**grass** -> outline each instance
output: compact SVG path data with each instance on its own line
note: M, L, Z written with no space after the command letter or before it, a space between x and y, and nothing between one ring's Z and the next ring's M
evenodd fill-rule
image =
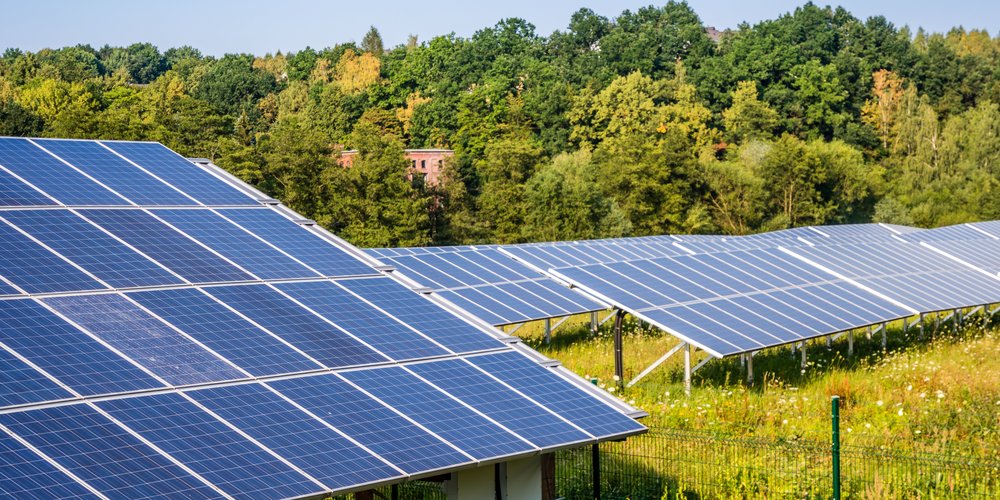
M929 320L922 339L914 326L904 334L900 323L888 325L888 350L883 352L879 334L868 340L862 332L855 335L854 355L849 357L847 335L827 346L823 339L807 343L807 365L802 369L798 354L793 356L788 348L772 348L754 356L755 385L748 385L739 358L712 360L694 374L691 397L684 396L682 380L682 356L676 355L636 385L617 395L650 413L646 425L674 429L711 430L734 436L751 436L784 439L828 440L830 432L830 396L841 396L841 430L844 442L879 443L901 451L931 452L958 448L982 457L1000 458L1000 332L994 326L984 327L981 316L967 320L964 328L956 332L946 323L935 330ZM588 331L589 317L566 324L553 334L551 345L543 343L540 324L527 324L516 332L527 344L614 393L613 339L608 324L595 336ZM674 338L633 321L623 327L626 381L679 342ZM693 364L707 355L699 351Z

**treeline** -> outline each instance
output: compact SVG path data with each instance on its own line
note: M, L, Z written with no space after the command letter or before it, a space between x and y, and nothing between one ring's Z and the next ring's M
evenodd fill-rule
M542 37L523 19L506 19L467 38L447 35L386 49L374 27L362 41L284 54L205 56L190 46L161 51L149 44L99 48L80 46L34 52L7 49L0 60L0 135L157 140L186 155L206 157L357 244L375 246L509 242L694 232L746 233L800 225L876 221L932 226L1000 217L1000 40L983 31L955 29L941 35L895 27L882 16L861 20L842 10L808 4L778 18L726 31L717 42L708 37L697 14L684 3L671 2L606 19L585 8L572 15L567 29ZM439 187L406 182L402 148L446 147L457 151ZM335 155L343 146L361 151L352 169L339 168Z

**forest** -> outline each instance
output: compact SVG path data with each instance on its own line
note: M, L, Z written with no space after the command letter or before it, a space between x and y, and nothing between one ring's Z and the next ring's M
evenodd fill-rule
M685 3L672 1L607 18L584 8L571 15L566 28L545 36L523 19L504 19L465 38L450 33L387 48L374 26L362 40L291 53L206 55L189 45L162 50L148 43L96 49L88 45L28 51L7 47L0 59L0 135L159 141L186 156L205 157L361 247L521 242L680 233L742 234L805 225L877 221L930 227L1000 217L1000 37L959 27L942 34L896 26L883 16L860 19L843 9L808 4L757 24L741 24L711 39L697 13ZM456 150L438 186L409 181L403 148L447 148ZM340 167L336 157L343 148L360 151L351 169Z

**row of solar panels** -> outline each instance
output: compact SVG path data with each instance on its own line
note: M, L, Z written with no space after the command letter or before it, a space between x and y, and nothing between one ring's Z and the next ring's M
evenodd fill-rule
M619 307L719 357L807 339L925 312L974 306L1000 301L1000 223L986 222L930 230L875 224L799 228L747 237L695 236L663 236L487 247L504 266L518 266L524 276L550 276L573 287L604 307ZM474 254L487 251L473 246L430 249L386 249L370 251L376 258L393 263L419 283L438 290L461 269L464 277ZM497 317L496 310L482 298L492 287L516 298L526 298L500 279L474 286L480 296L445 297L494 324L517 323L515 316ZM548 317L564 316L564 310L547 308ZM563 296L582 296L563 286ZM576 308L576 314L596 308ZM536 310L545 303L531 301Z
M253 190L212 167L198 167L157 144L0 138L0 363L0 494L16 497L291 497L360 489L383 483L644 431L626 405L518 345L508 344L477 320L459 317L436 296L422 296L380 271L359 250L305 222Z
M259 205L251 189L241 189L205 169L193 168L190 162L159 144L136 142L6 138L0 136L0 206L234 206Z
M87 402L0 413L0 492L15 498L283 498L324 494L516 457L643 431L643 426L584 393L563 378L518 353L508 352L379 368L174 391L123 398L92 399Z

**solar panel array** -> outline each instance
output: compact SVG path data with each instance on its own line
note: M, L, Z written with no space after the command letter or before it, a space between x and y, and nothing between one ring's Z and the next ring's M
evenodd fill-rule
M675 235L495 246L490 251L510 258L524 266L572 287L608 307L620 308L720 357L771 347L928 312L972 306L1000 301L1000 222L982 222L929 230L889 224L861 224L796 228L747 236ZM412 256L442 256L466 251L464 246L423 249L384 249L377 251L424 285L430 275L411 262ZM455 303L484 318L494 318L489 305L474 297ZM445 273L437 282L452 278Z
M17 497L110 498L191 497L298 497L353 490L582 443L627 436L645 429L626 413L631 409L558 367L542 366L537 355L445 309L437 298L423 296L377 270L357 250L266 200L250 187L232 181L212 167L201 168L155 143L0 138L0 389L0 493Z
M383 262L397 267L409 278L485 321L496 326L584 313L601 310L603 306L556 283L542 273L510 258L495 247L462 246L394 249L369 249L368 253Z

